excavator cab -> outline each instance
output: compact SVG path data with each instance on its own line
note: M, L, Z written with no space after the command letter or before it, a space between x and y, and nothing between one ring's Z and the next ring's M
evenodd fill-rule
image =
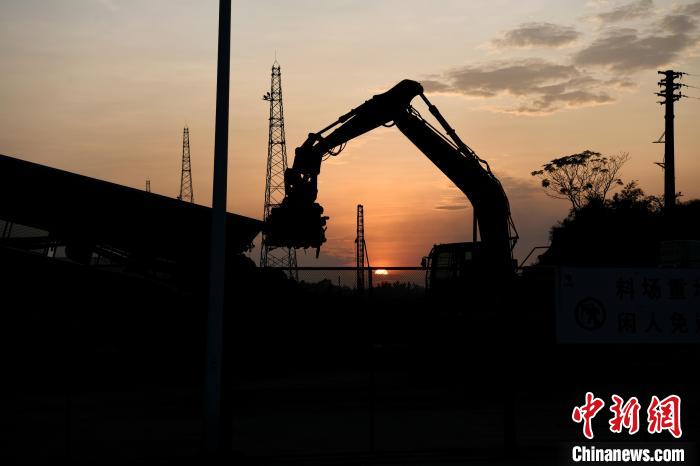
M461 243L447 243L434 245L428 256L423 259L423 265L426 269L426 288L432 292L441 293L452 290L463 289L465 283L478 281L483 270L482 251L482 246L480 242L465 242Z

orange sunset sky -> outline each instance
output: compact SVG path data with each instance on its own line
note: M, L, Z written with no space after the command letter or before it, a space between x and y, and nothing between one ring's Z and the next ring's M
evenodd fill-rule
M663 110L657 103L657 70L671 68L690 73L682 82L700 88L700 2L655 0L623 1L504 0L360 1L341 0L233 1L228 210L256 218L262 217L267 147L268 106L260 97L269 89L270 69L276 53L281 65L289 158L309 132L319 130L365 100L406 77L424 82L427 93L465 142L490 163L508 193L521 239L515 255L521 259L533 246L547 244L548 227L567 214L567 203L547 198L530 172L550 159L589 149L612 155L624 151L632 156L622 173L624 181L637 180L650 195L662 192L662 173L653 163L662 159L663 145L651 143L663 133ZM182 127L190 127L195 202L210 205L214 131L217 0L3 0L0 6L0 153L141 189L149 178L154 192L174 197L179 191ZM299 265L349 264L353 261L355 206L365 204L367 244L372 265L417 265L434 243L469 240L471 235L471 207L458 190L394 128L381 128L349 143L343 154L325 163L319 181L319 200L331 218L321 259L299 252ZM699 197L700 99L690 98L678 102L676 114L677 189L687 198ZM682 92L700 98L700 89L689 87ZM258 261L258 247L250 254Z

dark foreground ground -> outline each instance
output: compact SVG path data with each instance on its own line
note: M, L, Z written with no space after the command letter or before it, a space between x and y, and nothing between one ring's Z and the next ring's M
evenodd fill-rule
M251 277L237 276L227 296L227 390L233 413L233 461L238 464L561 464L559 455L567 443L582 442L581 427L571 422L571 412L589 390L608 402L612 393L647 400L653 395L680 394L683 398L683 442L695 442L700 428L696 370L698 350L688 346L564 346L555 344L550 294L545 284L535 284L518 291L518 306L494 298L491 305L469 299L441 301L427 297L389 300L303 293L286 284L253 283ZM127 275L38 258L29 259L5 252L0 270L2 287L3 417L2 464L198 464L202 433L202 405L204 310L197 289L187 292ZM626 440L630 437L606 437L608 407L595 422L596 440ZM671 441L669 434L662 434L655 441ZM648 434L640 433L636 441L650 440Z

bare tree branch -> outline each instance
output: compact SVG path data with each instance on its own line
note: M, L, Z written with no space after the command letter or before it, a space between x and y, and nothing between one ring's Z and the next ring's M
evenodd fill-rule
M606 157L597 152L587 150L580 153L562 157L553 160L543 165L541 169L533 171L531 175L541 178L541 184L548 196L557 199L569 200L574 210L578 210L594 199L604 201L612 190L624 184L619 176L622 167L629 159L629 153L621 153L615 156Z

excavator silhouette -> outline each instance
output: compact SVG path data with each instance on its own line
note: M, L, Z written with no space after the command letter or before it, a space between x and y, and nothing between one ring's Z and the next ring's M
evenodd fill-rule
M380 126L395 126L451 180L466 196L473 206L481 241L435 245L423 262L429 269L427 277L430 288L434 289L466 281L489 282L507 280L515 275L516 267L512 252L518 237L510 212L508 199L499 180L493 174L487 162L483 160L463 142L437 109L426 97L420 83L404 79L389 90L372 98L316 133L310 133L306 141L296 149L293 165L285 171L285 198L279 206L272 209L266 227L266 242L273 247L317 248L317 254L325 241L326 217L323 209L317 202L317 180L323 160L340 152L348 141ZM446 137L427 121L410 104L417 95L426 103L430 112L446 132Z

